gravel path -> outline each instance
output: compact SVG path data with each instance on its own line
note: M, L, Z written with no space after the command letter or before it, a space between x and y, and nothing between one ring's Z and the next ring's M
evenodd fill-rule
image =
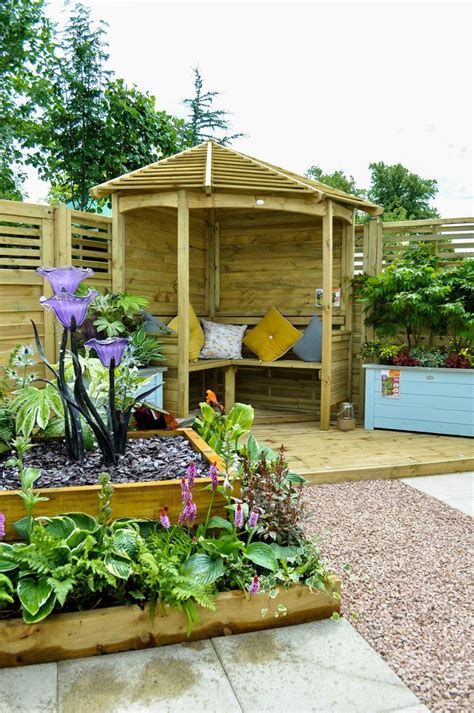
M472 546L474 530L473 519L399 481L371 481L325 485L309 488L306 499L311 515L307 531L319 535L322 552L338 571L347 563L351 565L350 574L343 576L342 612L365 638L382 656L417 696L434 712L474 711L474 703L469 701L469 691L472 632L473 568Z

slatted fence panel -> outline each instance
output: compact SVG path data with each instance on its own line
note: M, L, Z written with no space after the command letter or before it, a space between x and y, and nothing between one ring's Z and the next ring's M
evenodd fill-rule
M33 342L32 319L36 325L48 357L54 361L56 356L58 336L55 332L55 320L53 314L39 306L40 295L51 295L49 282L36 273L36 268L43 265L49 267L71 264L80 267L91 267L95 274L89 283L102 290L111 288L111 250L112 234L110 217L70 210L63 205L56 208L13 201L0 200L0 365L5 364L9 354L18 343L29 344Z

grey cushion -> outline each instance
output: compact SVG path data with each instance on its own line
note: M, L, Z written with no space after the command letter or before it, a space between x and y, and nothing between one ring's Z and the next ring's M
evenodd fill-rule
M144 329L146 333L150 334L165 333L170 334L174 334L174 330L170 329L166 324L150 313L142 310L143 323Z
M321 321L317 315L314 315L306 328L302 337L297 341L293 347L293 351L301 360L319 362L321 361L322 347L322 325Z

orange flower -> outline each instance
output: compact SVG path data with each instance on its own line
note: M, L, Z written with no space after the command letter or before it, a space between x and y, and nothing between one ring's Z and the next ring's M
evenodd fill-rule
M206 403L210 405L214 405L218 403L216 394L211 390L207 390L206 393Z

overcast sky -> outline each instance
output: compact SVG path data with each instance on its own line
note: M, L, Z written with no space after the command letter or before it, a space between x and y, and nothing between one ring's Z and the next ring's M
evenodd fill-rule
M120 77L157 96L157 107L184 116L181 98L193 95L191 67L198 64L208 88L222 91L217 104L233 113L233 128L248 135L233 144L236 149L300 173L316 163L327 173L339 169L354 176L359 186L368 187L370 161L399 162L424 177L437 179L440 189L435 204L443 217L474 215L472 146L473 132L472 6L470 2L315 2L226 2L163 2L159 0L83 0L92 10L94 18L107 20L110 66ZM30 201L46 196L45 187L32 179L28 186ZM50 0L49 15L59 21L63 3Z

